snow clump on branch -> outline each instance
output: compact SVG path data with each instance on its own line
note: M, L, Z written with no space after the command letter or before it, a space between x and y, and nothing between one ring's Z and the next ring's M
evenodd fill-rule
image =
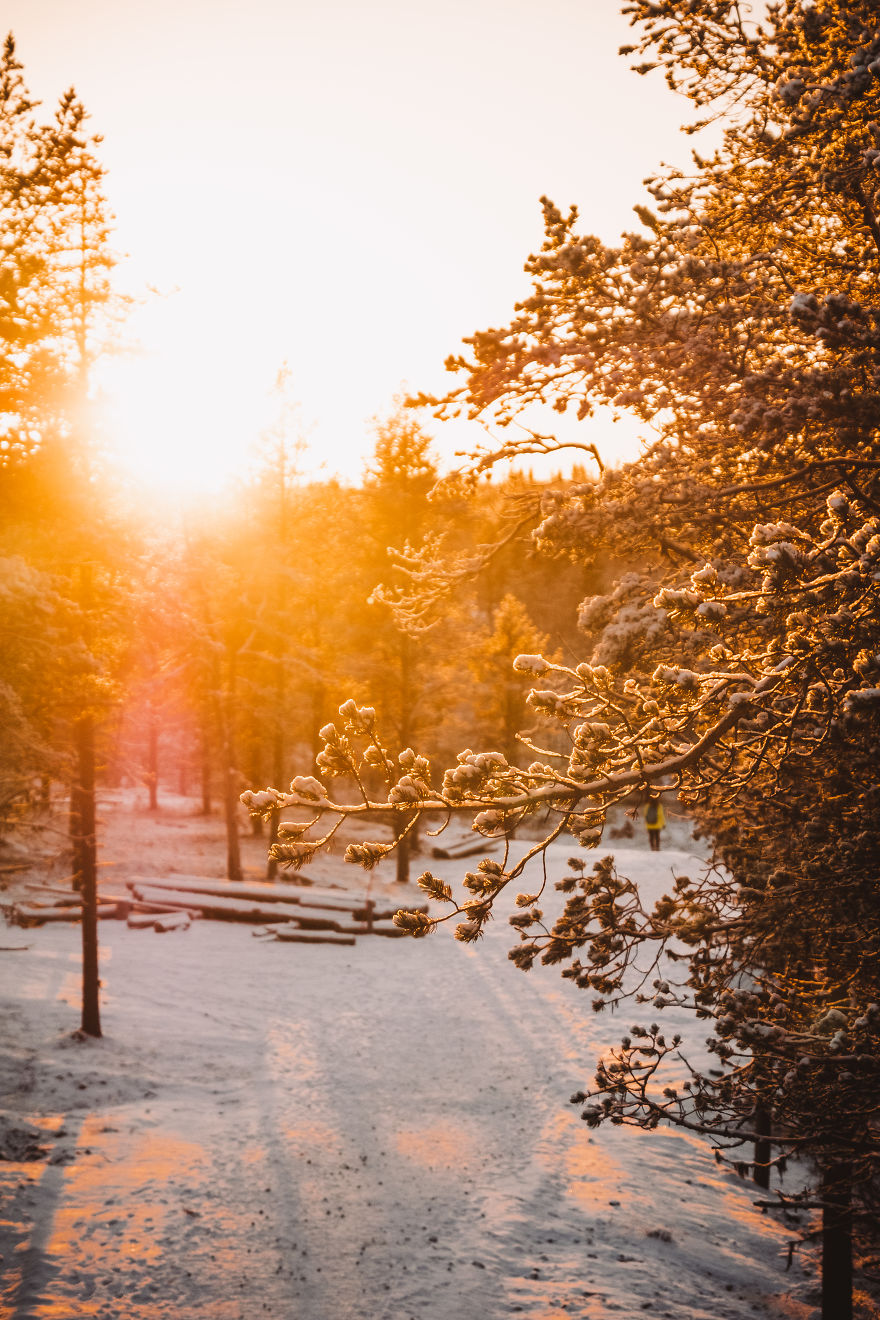
M520 654L513 660L513 669L518 672L542 675L550 669L551 665L541 655Z

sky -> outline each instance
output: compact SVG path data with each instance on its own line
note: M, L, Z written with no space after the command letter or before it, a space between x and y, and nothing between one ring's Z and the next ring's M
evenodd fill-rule
M247 6L217 0L7 0L3 10L31 90L49 111L61 93L74 84L99 134L119 253L118 284L137 298L125 329L130 348L103 367L109 433L141 489L211 493L256 462L253 446L279 406L272 385L285 364L308 471L358 480L373 446L373 419L388 416L402 392L442 392L452 384L442 364L474 330L508 323L515 300L528 290L522 263L542 241L540 195L580 209L583 227L608 240L637 225L631 207L643 198L642 180L663 160L684 163L690 147L678 131L688 109L657 77L639 78L616 52L632 35L614 0L252 0ZM603 419L591 436L609 458L630 451L635 433ZM430 425L442 461L473 439L475 427Z

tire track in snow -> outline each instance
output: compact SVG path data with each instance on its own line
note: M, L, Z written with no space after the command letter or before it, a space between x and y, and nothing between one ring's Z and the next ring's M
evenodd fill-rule
M280 1127L287 1121L288 1166L298 1170L301 1208L312 1243L310 1257L323 1248L322 1298L314 1297L315 1316L428 1317L485 1317L494 1291L471 1263L479 1216L474 1189L485 1163L477 1119L467 1113L468 1104L450 1103L450 1083L461 1046L450 1028L450 996L456 988L444 969L426 981L421 949L364 945L363 958L353 958L335 994L320 1005L309 1004L309 1022L274 1023L269 1032ZM377 962L402 956L410 962L410 974L390 999L370 988L383 983ZM412 1041L412 997L420 995L419 1040ZM356 1094L338 1082L349 1073L356 1074L359 1084ZM449 945L437 949L442 964L462 951Z
M536 968L525 977L497 955L516 941L515 932L493 929L486 937L487 947L472 955L482 983L486 1016L503 1022L508 1038L521 1044L537 1067L531 1081L543 1094L542 1123L527 1135L524 1166L505 1219L498 1220L496 1268L509 1271L511 1310L536 1317L577 1314L592 1317L641 1311L696 1320L740 1319L752 1313L757 1299L784 1287L784 1275L754 1261L766 1255L767 1238L780 1245L789 1234L754 1210L749 1185L717 1169L705 1142L667 1129L649 1133L605 1127L589 1134L566 1103L570 1091L581 1087L599 1053L626 1031L624 1020L592 1015L589 995L561 980L559 967ZM662 892L670 880L649 862L648 891ZM684 869L694 861L688 854L665 855L663 871ZM529 1239L538 1264L531 1269L515 1268ZM645 860L637 856L620 858L621 872L645 870ZM679 1013L669 1029L695 1026Z

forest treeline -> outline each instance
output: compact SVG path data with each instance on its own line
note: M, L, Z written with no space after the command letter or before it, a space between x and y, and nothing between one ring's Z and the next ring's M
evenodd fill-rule
M228 813L229 876L239 878L240 792L314 771L323 727L337 715L340 691L377 704L400 747L417 742L441 765L474 735L514 757L519 733L529 725L528 682L512 668L523 649L574 654L577 608L592 575L576 564L556 564L528 552L526 521L544 488L526 476L483 485L476 499L427 499L438 477L428 435L410 418L397 414L376 425L375 450L359 483L300 481L295 472L292 441L278 434L250 480L204 515L193 511L178 527L159 529L113 497L111 480L96 461L84 483L66 479L64 508L57 507L41 452L16 460L3 470L3 528L0 534L0 645L6 737L0 749L1 824L6 829L69 788L76 776L75 723L86 705L94 717L98 782L142 786L145 803L157 808L163 791L191 795L203 811ZM460 587L431 628L399 621L393 611L400 555L388 548L429 537L487 565Z
M99 138L89 132L85 109L71 91L47 118L29 94L12 37L8 37L0 66L0 206L4 254L0 272L0 580L0 830L78 781L78 744L87 720L98 782L143 784L154 807L162 787L196 795L206 812L223 804L229 823L229 874L241 876L236 836L240 791L314 768L322 728L336 713L341 689L378 702L401 744L419 737L441 761L473 731L510 751L524 722L527 684L511 672L512 658L523 648L546 647L561 655L574 645L575 611L588 575L575 564L554 570L534 555L520 555L528 535L523 514L539 498L539 487L525 477L483 486L476 500L427 498L439 475L429 435L403 411L375 423L373 456L351 482L303 480L297 468L301 447L292 403L280 388L278 418L262 438L251 475L234 491L167 524L162 509L144 510L121 492L103 446L94 367L118 342L126 305L113 286L114 258ZM419 544L428 536L477 559L495 542L482 577L450 602L440 626L401 625L392 612L397 566L388 548Z

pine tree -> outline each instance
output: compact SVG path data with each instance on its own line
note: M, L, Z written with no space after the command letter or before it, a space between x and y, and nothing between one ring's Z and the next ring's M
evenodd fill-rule
M31 99L23 79L23 67L17 59L14 38L10 33L5 40L0 65L0 219L2 223L4 259L0 265L0 414L3 420L0 435L0 465L7 473L11 465L32 454L43 438L51 419L47 414L49 401L59 383L60 371L54 344L52 251L46 233L43 207L49 192L40 145L41 132L34 119L35 102Z
M114 262L108 245L109 221L103 189L104 172L95 153L99 140L85 132L85 112L72 91L63 96L53 121L37 124L10 36L6 42L0 72L0 210L9 229L0 287L0 393L4 406L4 436L0 450L7 480L6 503L17 524L28 524L25 540L35 550L43 539L41 565L69 578L67 594L79 604L83 646L98 656L113 643L97 636L96 574L110 578L95 504L99 498L96 427L91 412L91 371L97 355L105 348L104 325L113 303L109 274ZM83 1032L100 1036L98 996L95 808L94 803L95 722L101 702L95 684L84 694L71 734L75 771L71 797L71 835L75 870L83 895ZM43 525L52 514L51 547L37 524L37 508Z
M526 702L528 688L523 678L514 672L513 665L517 656L524 653L552 654L548 638L534 627L522 603L510 593L503 597L493 614L491 631L476 648L472 663L474 674L485 696L478 704L481 712L479 732L489 745L499 747L508 761L515 761L521 750L517 737L532 723Z
M652 1005L684 1004L709 1025L717 1069L694 1070L684 1092L662 1079L679 1046L654 1022L629 1033L578 1100L589 1123L681 1124L733 1152L754 1141L762 1167L793 1152L818 1162L818 1181L794 1202L820 1207L826 1220L822 1320L849 1320L851 1197L868 1193L880 1169L876 1083L880 1057L880 947L875 756L880 736L880 450L878 446L880 324L874 295L880 275L880 27L868 0L786 1L749 20L734 3L632 0L640 73L656 67L724 130L719 147L688 172L665 171L650 184L650 206L637 206L640 228L609 248L546 198L544 247L527 262L535 286L507 327L475 334L450 364L465 384L434 405L442 417L463 410L504 425L540 400L584 419L600 405L636 414L654 434L640 461L558 491L544 503L535 541L557 555L630 565L630 575L583 610L597 653L569 666L537 653L518 656L515 669L537 680L528 702L554 733L547 751L529 764L513 764L502 753L463 751L440 781L417 757L371 807L393 813L403 800L425 809L473 815L476 830L496 836L525 814L549 813L551 824L528 858L565 832L589 848L601 843L608 807L635 801L648 789L677 796L694 811L724 865L700 879L681 878L651 911L608 857L588 869L579 857L553 893L516 895L514 963L557 965L601 1007L627 999L634 959L674 947L678 971L653 985ZM458 921L457 938L472 943L525 867L506 856L467 874L460 902L427 873L422 887ZM347 702L328 737L323 763L333 775L392 761L371 710ZM464 485L502 458L553 444L535 434L474 455ZM400 913L399 924L421 936L436 923L418 913ZM373 865L376 845L350 848L350 860ZM314 792L322 811L344 816L348 807Z
M399 411L377 426L372 467L368 467L365 485L366 525L373 543L375 558L375 591L371 594L372 616L367 624L371 642L361 677L372 700L383 710L400 748L409 748L426 716L426 701L429 697L428 649L424 638L398 622L390 606L394 588L380 585L391 579L389 560L393 547L420 541L428 526L427 496L436 481L437 471L431 453L431 441L416 422ZM396 837L396 879L403 884L409 880L413 814L399 811L393 823Z
M4 733L0 750L0 835L19 821L27 810L36 804L35 786L49 779L64 777L69 767L59 725L81 694L80 687L86 658L77 639L78 619L74 603L62 594L64 584L34 567L18 554L0 558L0 720Z

